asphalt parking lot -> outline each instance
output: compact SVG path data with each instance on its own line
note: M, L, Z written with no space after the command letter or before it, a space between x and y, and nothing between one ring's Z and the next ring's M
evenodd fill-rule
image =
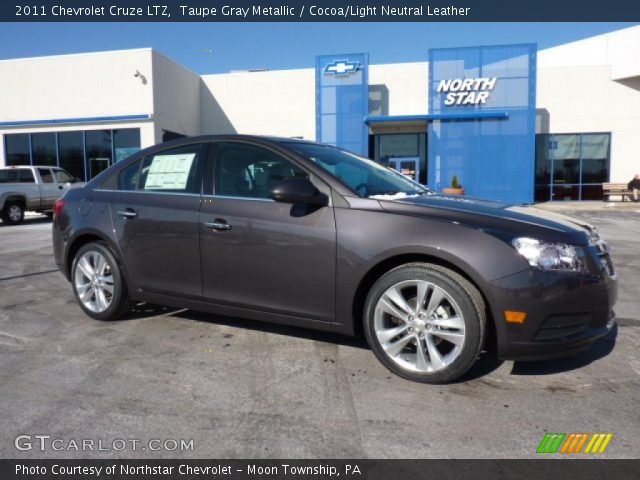
M202 458L483 458L536 457L535 450L545 432L611 432L615 435L603 457L639 458L640 449L640 215L638 211L577 212L596 225L610 242L621 285L617 310L620 326L588 352L569 359L531 363L498 362L485 355L463 382L439 387L408 382L389 373L374 357L363 342L329 334L203 314L150 307L118 322L100 322L86 317L74 301L70 286L54 266L50 242L50 222L43 218L31 218L19 227L0 226L0 458L90 457L160 458L164 456ZM16 450L14 440L19 434L43 434L68 441L90 439L112 445L112 439L193 439L193 450L165 452L135 451Z

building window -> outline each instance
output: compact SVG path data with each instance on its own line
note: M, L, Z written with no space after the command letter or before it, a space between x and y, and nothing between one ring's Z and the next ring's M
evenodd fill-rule
M58 133L58 144L59 166L81 181L85 181L84 154L83 131L73 131L71 132L62 132Z
M89 178L93 178L101 172L107 169L112 163L112 130L92 130L85 132L86 150L87 162L89 171L88 172Z
M140 150L141 141L140 140L140 130L136 128L130 128L124 129L113 130L113 134L114 156L115 162L118 162Z
M37 133L31 134L31 142L33 165L40 165L57 166L56 138L56 134L52 132L48 132L46 133Z
M4 135L6 157L6 165L35 165L58 166L66 170L81 181L89 180L108 167L115 161L119 161L139 151L141 147L140 128L127 128L125 129L52 132L39 132Z
M9 135L5 135L5 146L6 164L7 166L18 165L30 165L31 163L30 157L29 136L28 134L11 134Z
M602 200L602 183L609 181L610 150L610 133L582 133L580 134L547 134L537 135L536 143L535 201L564 200Z

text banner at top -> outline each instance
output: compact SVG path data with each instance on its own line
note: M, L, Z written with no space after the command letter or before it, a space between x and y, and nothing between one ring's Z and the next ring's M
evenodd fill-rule
M486 0L373 0L356 2L329 0L149 0L11 0L0 2L0 21L5 22L251 22L416 22L543 21L547 22L572 21L640 21L640 3L636 0L609 0L605 3L591 0L530 0L520 1Z

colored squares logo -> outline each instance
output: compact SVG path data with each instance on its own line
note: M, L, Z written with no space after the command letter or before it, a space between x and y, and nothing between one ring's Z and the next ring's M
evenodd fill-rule
M546 433L538 447L535 453L544 454L551 454L555 453L568 454L576 454L580 453L589 454L595 454L604 453L614 435L610 433Z

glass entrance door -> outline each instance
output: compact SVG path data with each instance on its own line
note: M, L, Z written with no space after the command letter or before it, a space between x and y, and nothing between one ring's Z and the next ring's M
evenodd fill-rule
M406 174L416 181L422 184L427 184L427 159L426 161L427 142L426 133L378 133L375 138L375 160L383 165L393 168Z
M389 166L393 168L402 174L410 178L415 181L419 181L420 175L420 157L392 157L388 159L389 163Z

